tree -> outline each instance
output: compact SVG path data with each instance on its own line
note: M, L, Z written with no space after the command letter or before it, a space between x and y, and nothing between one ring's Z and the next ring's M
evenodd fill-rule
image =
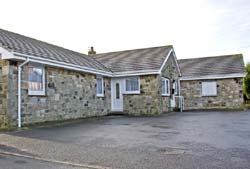
M244 93L247 97L249 100L250 96L250 63L247 63L245 67L246 71L246 76L244 78Z

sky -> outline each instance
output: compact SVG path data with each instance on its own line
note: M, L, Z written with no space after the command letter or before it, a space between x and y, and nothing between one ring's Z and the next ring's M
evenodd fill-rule
M245 63L250 61L250 0L190 0L188 1L182 0L98 0L23 0L1 0L0 17L0 28L15 32L86 54L90 46L94 46L95 50L99 53L168 45L173 45L178 59L242 53L244 57Z

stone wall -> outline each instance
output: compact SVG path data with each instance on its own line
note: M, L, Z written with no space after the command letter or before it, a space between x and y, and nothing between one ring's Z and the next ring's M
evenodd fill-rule
M215 80L217 83L217 96L211 97L207 97L201 96L202 86L202 82L205 81L209 81L207 80L203 80L185 81L181 81L181 95L184 95L185 110L206 109L237 109L242 108L243 100L243 79L241 78L235 78L233 79L223 79Z
M123 95L124 101L124 113L131 115L153 115L162 113L161 106L161 105L160 84L160 82L159 84L160 79L158 75L148 75L144 76L140 76L140 94L125 94Z
M28 95L27 70L27 66L23 67L22 80L22 123L26 124L49 121L54 121L72 119L88 117L93 116L100 116L108 114L110 111L110 78L104 78L105 91L104 97L96 97L96 75L77 72L59 68L55 68L46 66L45 70L46 74L46 96L30 96ZM7 110L12 116L13 119L16 119L17 109L17 76L13 76L10 79L10 92L9 94L12 99L10 103L11 107ZM15 69L14 65L12 69Z
M8 62L1 59L1 54L0 57L0 128L4 128L8 127L7 107L8 104L7 100L8 100L7 96L8 88L8 70L9 64Z
M9 114L10 110L16 110L15 107L17 104L16 100L17 100L17 93L15 93L16 94L12 96L11 94L12 92L14 93L14 91L12 91L13 87L15 88L17 86L17 82L16 80L13 84L11 79L15 79L17 76L17 71L15 67L16 66L16 62L4 60L1 59L1 55L0 57L0 129L9 128L13 127L14 123L16 123L16 118L17 114ZM12 104L13 102L16 103L16 104Z
M170 83L170 96L162 96L162 106L163 112L167 112L171 111L170 108L170 99L173 99L174 95L172 92L173 86L173 80L177 82L178 82L179 76L177 65L174 59L174 56L171 54L165 66L163 67L162 72L162 77L169 79Z
M171 111L170 106L170 98L173 98L173 93L169 96L162 96L161 85L161 76L159 75L147 75L143 76L140 76L140 87L141 91L140 94L124 94L124 109L125 113L132 115L155 115ZM171 54L170 57L166 63L162 70L162 76L169 79L171 83L170 82L170 87L171 87L170 91L172 91L172 81L174 80L178 81L179 76L176 63L175 63L173 54L172 56Z

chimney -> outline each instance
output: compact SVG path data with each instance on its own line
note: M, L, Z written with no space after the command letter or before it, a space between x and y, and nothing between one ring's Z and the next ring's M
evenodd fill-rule
M92 55L96 54L96 51L95 51L93 46L91 46L88 51L88 55Z

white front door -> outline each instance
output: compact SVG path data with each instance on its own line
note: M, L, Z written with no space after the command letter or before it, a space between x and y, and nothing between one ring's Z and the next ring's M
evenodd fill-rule
M123 85L124 83L123 79L111 79L111 111L115 111L122 112L123 110Z

